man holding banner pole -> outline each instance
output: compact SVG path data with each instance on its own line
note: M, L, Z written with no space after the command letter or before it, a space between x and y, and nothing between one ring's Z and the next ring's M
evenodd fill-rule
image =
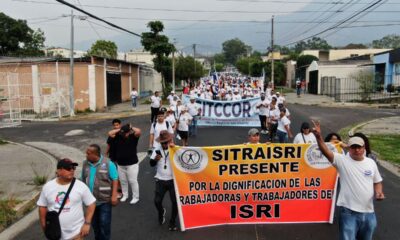
M319 148L322 153L337 170L340 176L340 184L341 188L339 194L337 204L340 208L339 228L341 240L350 240L354 239L369 240L373 239L373 234L377 224L373 203L374 193L376 200L383 200L385 197L383 191L382 178L374 160L364 156L365 150L365 144L362 138L358 137L351 137L348 143L349 149L349 153L345 155L337 153L333 153L324 142L321 133L320 123L317 121L313 121L314 127L313 132L316 137Z
M166 210L162 204L163 199L167 191L169 191L169 194L172 205L171 213L171 217L169 223L169 231L177 231L176 220L178 213L177 203L176 199L175 190L173 179L172 168L170 164L170 156L168 147L170 146L173 147L174 145L172 141L173 135L166 130L162 130L156 140L160 145L154 149L150 158L150 164L152 167L156 167L156 176L155 174L156 185L154 202L158 213L158 220L160 225L165 224L165 218Z

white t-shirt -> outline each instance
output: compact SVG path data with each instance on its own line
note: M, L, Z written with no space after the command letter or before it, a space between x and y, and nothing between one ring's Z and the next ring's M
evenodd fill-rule
M313 143L317 143L316 139L314 134L310 132L309 134L302 134L300 131L295 137L293 143L296 144ZM303 138L304 136L304 140Z
M68 199L59 217L61 227L62 235L61 239L70 239L78 235L84 223L84 214L82 206L83 204L87 206L95 202L96 200L92 193L90 191L86 184L77 179L71 191ZM70 185L62 185L57 183L55 178L44 185L42 191L36 205L43 207L47 207L48 211L58 211L66 193Z
M154 108L159 108L161 105L161 98L159 97L157 97L154 95L150 97L151 103L151 107Z
M130 97L133 98L137 98L138 94L139 93L135 90L133 90L132 92L131 90Z
M277 123L278 118L279 120L280 115L280 111L279 109L275 107L275 109L271 110L270 108L268 111L267 117L268 117L270 122L273 123Z
M269 104L270 102L266 99L262 100L264 101L261 100L258 102L256 106L260 108L258 108L259 110L259 115L266 116L267 116L268 112ZM264 106L261 106L262 105Z
M232 100L234 101L241 100L242 99L241 95L237 94L233 94L232 96Z
M277 97L277 104L282 104L280 103L284 104L285 100L285 98L284 97L280 95L281 96Z
M200 107L199 104L198 105L195 101L194 103L188 102L186 106L187 106L189 114L192 116L197 116L199 112Z
M180 131L188 131L189 129L190 122L193 118L188 112L184 112L186 113L180 115L179 120L178 127L176 128Z
M278 119L278 125L277 129L283 132L287 133L287 131L285 127L286 125L290 125L291 122L290 121L286 116L282 116L284 117Z
M150 133L150 134L154 134L154 136L153 147L157 147L162 145L157 141L156 140L159 136L160 132L163 130L167 130L170 134L174 134L174 132L171 124L167 125L169 126L167 128L166 120L165 120L161 123L160 124L157 120L155 124L153 123L151 124Z
M168 180L172 180L173 178L172 169L170 163L170 161L169 150L163 150L161 146L159 146L153 151L151 156L150 157L151 159L155 159L156 155L157 155L156 150L159 150L161 153L162 158L157 162L156 169L156 173L155 178L166 181Z
M376 164L375 161L365 156L363 161L359 161L353 160L350 156L337 153L334 153L333 167L334 165L340 174L340 190L337 205L345 207L357 212L366 213L374 212L373 200L374 196L374 184L383 181Z
M174 126L176 122L174 114L170 114L165 118L166 122L167 120L171 126Z

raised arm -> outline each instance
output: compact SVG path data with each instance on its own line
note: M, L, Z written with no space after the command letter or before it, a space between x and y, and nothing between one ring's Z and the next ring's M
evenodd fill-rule
M313 132L315 136L320 150L325 157L332 163L334 158L334 156L333 152L329 150L327 146L322 137L320 125L320 122L318 121L311 120L314 126L312 132Z

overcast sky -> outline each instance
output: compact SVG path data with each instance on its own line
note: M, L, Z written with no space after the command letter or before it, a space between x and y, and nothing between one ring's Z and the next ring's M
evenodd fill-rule
M177 43L178 48L186 52L192 52L192 45L196 44L197 52L208 55L220 51L222 42L237 37L257 50L265 52L270 43L271 35L271 16L275 15L275 43L279 45L287 45L306 38L332 27L344 20L349 20L340 26L345 28L334 28L318 36L325 38L331 45L338 46L350 43L368 43L375 39L379 39L388 34L400 34L400 0L340 0L336 1L326 0L149 0L143 1L121 0L66 0L69 2L95 15L138 34L148 30L145 25L152 20L159 20L163 22L165 27L165 33L171 40ZM13 18L26 19L30 27L35 29L40 28L45 32L47 46L55 46L68 47L70 39L70 18L61 16L70 13L70 8L53 0L0 0L0 10ZM140 39L135 36L116 30L94 19L75 20L75 43L76 49L87 50L95 40L102 39L116 41L120 52L140 48ZM376 2L376 5L361 13L361 11ZM73 14L84 15L75 10Z

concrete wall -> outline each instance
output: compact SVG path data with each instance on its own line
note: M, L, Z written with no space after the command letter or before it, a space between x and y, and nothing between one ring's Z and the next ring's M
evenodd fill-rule
M336 50L330 50L329 55L329 59L330 61L347 58L351 57L352 55L363 56L361 55L374 54L384 52L389 50L391 49L340 49Z

